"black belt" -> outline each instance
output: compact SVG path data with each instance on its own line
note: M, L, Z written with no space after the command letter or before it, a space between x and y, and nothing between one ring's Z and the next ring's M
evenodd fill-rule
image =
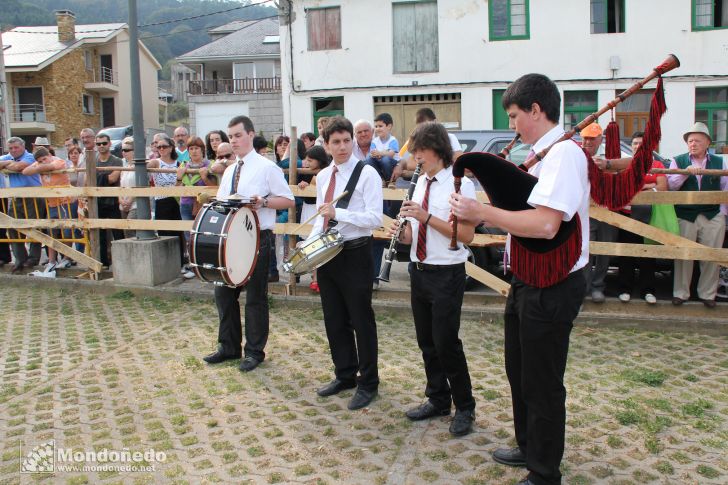
M420 271L442 271L455 269L459 267L464 267L464 263L460 263L447 265L436 265L419 262L411 262L414 268Z
M365 246L370 240L372 236L365 236L358 238L354 239L344 242L343 249L348 250L356 249Z

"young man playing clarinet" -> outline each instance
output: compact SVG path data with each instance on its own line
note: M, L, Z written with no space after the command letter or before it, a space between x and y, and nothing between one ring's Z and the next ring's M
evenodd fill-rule
M440 123L426 122L418 125L409 140L409 149L417 163L421 165L421 175L411 199L403 203L400 213L409 222L400 233L400 241L411 245L409 270L411 281L411 302L418 345L421 349L427 381L425 392L428 400L419 406L407 411L405 416L414 421L450 415L453 401L456 411L449 429L452 436L462 436L472 432L475 405L468 368L459 334L461 309L465 287L465 264L468 254L462 243L456 251L449 249L451 238L449 198L454 189L452 169L453 152L447 131ZM458 240L467 244L474 238L474 225L465 222L459 225ZM474 184L466 177L462 182L461 195L475 199ZM395 219L389 231L392 238L396 233L400 222Z
M317 204L321 216L316 218L309 240L328 230L334 220L336 229L344 238L344 249L334 258L319 268L317 274L327 336L335 369L335 379L317 391L319 396L326 397L357 386L356 392L347 407L352 411L368 405L376 395L379 383L378 370L378 344L375 318L371 303L373 266L372 253L372 230L381 226L383 196L381 178L373 167L362 164L358 171L359 160L353 156L353 127L350 121L342 117L336 117L331 119L323 131L324 144L334 161L317 175ZM337 207L341 203L333 201L346 190L350 180L358 175L355 187L351 190L347 208Z
M242 329L239 299L242 287L215 286L214 295L219 317L218 350L202 359L209 363L215 364L244 356L239 367L244 373L255 369L265 358L264 349L269 335L269 311L267 295L269 259L275 240L272 231L275 224L276 211L294 207L294 198L281 170L275 163L260 155L253 149L254 127L251 120L243 115L232 118L228 126L228 134L236 162L228 166L223 173L216 200L227 200L230 196L239 195L253 200L260 224L260 247L254 271L246 286L245 313L245 345L242 353Z
M588 261L589 227L588 211L590 192L586 156L574 141L564 141L553 146L546 156L529 170L538 179L529 196L528 203L533 209L509 212L458 194L451 194L450 203L454 215L461 219L496 226L519 238L553 239L562 224L578 215L581 226L581 253L572 268L563 268L564 278L551 286L540 287L529 285L514 276L506 305L504 319L506 371L511 389L517 448L496 450L493 455L495 461L512 466L526 466L530 473L520 484L557 484L561 482L560 464L564 449L566 392L563 382L572 323L577 315L585 293L585 278L582 269ZM536 153L552 144L564 133L558 125L560 98L556 85L544 75L528 74L513 82L503 95L503 105L509 116L510 124L520 135L523 142L532 144Z

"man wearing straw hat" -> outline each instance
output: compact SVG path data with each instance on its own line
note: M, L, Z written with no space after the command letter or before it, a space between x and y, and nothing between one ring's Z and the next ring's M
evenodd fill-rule
M728 190L728 176L703 175L703 170L727 170L728 164L719 156L708 153L708 148L713 141L707 126L703 123L697 121L683 136L689 152L676 156L669 169L681 169L689 171L691 175L675 174L668 174L669 191L709 191ZM688 205L676 204L675 209L678 219L681 236L710 247L718 248L722 247L725 235L726 223L726 205L712 204L696 204ZM716 307L715 299L718 285L719 266L716 262L700 261L700 277L697 288L698 297L707 308ZM675 260L673 295L673 305L680 305L689 299L693 267L693 261Z

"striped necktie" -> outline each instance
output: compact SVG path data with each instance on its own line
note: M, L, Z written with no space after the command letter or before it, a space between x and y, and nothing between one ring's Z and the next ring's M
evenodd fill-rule
M233 181L229 195L233 195L236 194L239 182L240 176L244 162L241 158L237 163L234 174Z
M418 231L418 236L416 254L417 257L420 262L424 262L427 253L426 250L427 225L420 223ZM430 189L432 182L436 181L435 176L431 179L427 179L427 184L423 200L421 206L426 213L428 211L429 201L428 202Z

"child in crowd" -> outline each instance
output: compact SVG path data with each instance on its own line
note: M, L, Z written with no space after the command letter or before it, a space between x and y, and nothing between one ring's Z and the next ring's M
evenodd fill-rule
M41 182L43 187L71 187L70 180L68 173L47 173L66 169L66 162L52 155L46 147L38 147L33 154L36 161L23 170L23 175L33 175L40 174ZM71 200L67 197L46 198L48 209L48 218L53 219L70 219L70 212L69 205ZM44 270L47 274L53 271L58 267L67 268L71 266L71 262L64 257L60 262L57 261L58 253L54 248L47 247L49 260ZM72 232L68 229L55 229L50 231L50 236L57 239L62 238L69 239Z
M303 189L311 185L316 185L316 174L329 165L330 161L329 156L321 146L312 146L306 153L303 162L303 168L310 170L315 173L307 174L302 174L298 177L302 180L298 183L298 188ZM304 197L301 212L301 221L306 221L317 211L316 202L316 196L311 197ZM316 276L316 270L312 275L312 281L309 286L312 291L319 293L319 288Z
M374 167L380 174L384 181L388 181L391 179L393 170L399 160L399 145L397 139L391 135L393 124L393 120L391 115L387 113L382 113L374 119L374 126L375 136L372 140L370 151L366 161L370 165Z

